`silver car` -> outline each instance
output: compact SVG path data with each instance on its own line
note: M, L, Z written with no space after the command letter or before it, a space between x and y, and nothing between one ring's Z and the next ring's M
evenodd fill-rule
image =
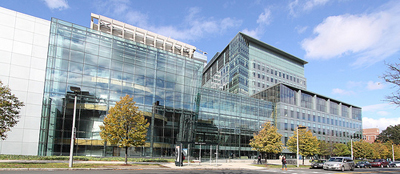
M355 165L354 161L349 157L331 157L329 160L324 163L323 168L325 170L339 170L343 171L348 170L354 171Z

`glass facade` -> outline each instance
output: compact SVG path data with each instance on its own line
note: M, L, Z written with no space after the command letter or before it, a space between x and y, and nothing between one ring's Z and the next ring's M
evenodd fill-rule
M173 156L175 145L183 143L185 148L190 146L193 156L199 156L200 148L195 142L204 143L203 148L218 144L221 155L228 157L228 153L238 156L256 155L249 146L249 142L254 132L258 131L264 122L271 121L272 103L265 101L212 89L200 88L203 68L203 62L118 37L89 29L56 19L52 19L43 104L40 138L39 155L69 155L74 99L77 95L77 101L75 155L88 156L117 156L124 155L120 148L102 142L99 133L99 128L110 107L124 95L133 95L136 104L150 123L146 145L129 149L129 156ZM71 86L80 87L81 91L77 93L70 90ZM207 152L203 151L203 157L207 156Z
M362 133L361 108L350 106L350 108L342 103L342 112L338 112L339 105L337 101L333 102L334 101L326 102L330 99L326 99L321 96L296 88L282 84L278 84L254 95L252 97L265 100L274 103L276 110L276 116L275 121L278 128L278 132L283 135L282 140L285 145L287 142L288 136L290 137L297 126L301 125L306 127L314 133L312 134L320 140L323 140L332 143L347 143L352 139L354 140L361 139ZM350 118L345 114L351 111L353 114L353 118ZM286 148L283 153L291 153ZM297 96L301 96L301 100L297 99ZM330 108L330 113L325 109ZM344 109L348 107L348 111ZM292 110L297 112L291 112ZM296 102L298 100L301 102Z
M134 96L134 100L152 125L149 130L148 143L140 150L132 148L132 155L166 155L171 153L172 145L179 141L191 141L194 135L184 131L191 131L193 126L180 120L193 119L197 116L195 99L200 85L203 66L202 62L145 45L89 29L56 19L52 19L46 74L40 137L39 155L67 155L70 149L69 145L71 134L74 95L78 96L76 129L76 155L105 156L119 156L118 148L104 145L101 140L99 134L99 127L107 113L108 109L113 106L120 97L128 94ZM82 92L76 94L68 89L72 86L80 87Z

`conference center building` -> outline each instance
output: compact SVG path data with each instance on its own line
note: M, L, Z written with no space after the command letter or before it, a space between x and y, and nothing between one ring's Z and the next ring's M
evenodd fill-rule
M183 146L192 157L208 157L218 151L218 158L241 157L253 157L258 154L249 145L250 140L262 127L265 122L272 122L283 136L281 141L285 144L298 125L307 126L318 139L333 143L344 143L362 138L362 124L361 108L307 90L303 67L307 62L258 40L239 32L227 46L207 63L207 54L200 51L194 46L96 14L91 14L90 28L54 18L49 21L24 14L0 7L0 79L25 104L20 113L19 123L8 132L8 139L0 141L0 154L38 155L42 156L61 155L69 155L72 130L73 114L76 110L74 155L103 157L124 155L124 150L115 145L104 143L100 137L100 127L109 110L122 96L131 95L139 108L150 124L145 146L128 148L129 157L174 157L175 146ZM293 154L286 149L283 153ZM74 108L75 96L78 101Z

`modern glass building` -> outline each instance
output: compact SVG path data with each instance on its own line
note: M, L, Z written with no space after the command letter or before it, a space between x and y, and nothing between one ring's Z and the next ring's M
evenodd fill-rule
M193 157L208 157L218 150L219 158L254 156L258 153L249 147L249 142L255 132L259 131L263 123L270 121L277 126L283 136L282 140L285 144L296 126L305 125L311 129L318 138L333 143L344 143L352 139L361 138L361 108L311 92L306 90L306 79L304 75L304 66L307 62L239 32L223 51L219 53L207 64L207 57L191 45L96 14L91 15L91 29L54 18L50 21L43 20L6 9L0 8L0 28L7 34L0 34L0 44L5 43L0 49L0 53L5 59L0 59L0 78L26 105L21 114L20 122L10 133L11 138L0 142L0 153L5 154L43 155L69 155L74 105L74 98L77 97L75 140L74 155L89 156L122 156L121 148L111 144L104 143L99 136L99 128L111 107L126 94L133 96L136 104L150 123L146 144L141 147L129 148L128 156L172 157L176 146L182 144ZM23 37L33 37L33 42L25 41ZM20 37L9 37L15 33L21 33ZM70 87L78 87L80 91L72 91Z

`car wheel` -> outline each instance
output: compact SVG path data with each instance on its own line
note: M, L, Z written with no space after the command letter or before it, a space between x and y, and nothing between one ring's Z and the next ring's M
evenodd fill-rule
M345 167L343 166L342 165L341 171L344 172L345 171Z
M354 167L351 167L350 170L353 171L354 171Z

